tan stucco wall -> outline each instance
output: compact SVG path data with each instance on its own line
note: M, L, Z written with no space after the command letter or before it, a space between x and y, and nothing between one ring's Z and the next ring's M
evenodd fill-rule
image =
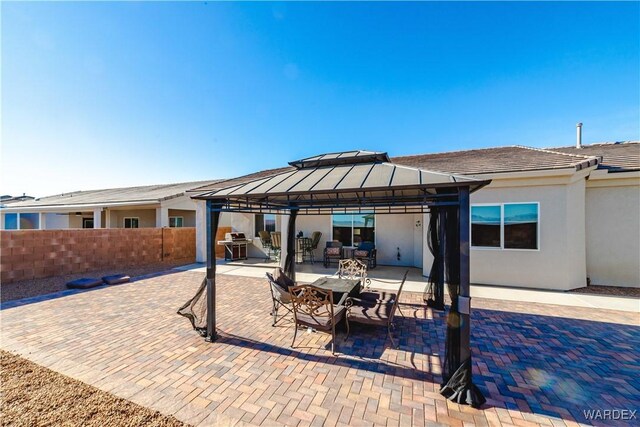
M587 183L586 196L586 219L587 229L586 248L587 272L592 284L632 287L640 287L640 178L621 179L591 180ZM620 176L624 174L614 174Z
M183 217L183 227L195 227L196 221L196 215L195 210L169 209L168 211L169 217Z
M507 188L486 188L472 196L472 203L484 203L539 202L539 221L540 233L539 250L479 249L471 248L471 279L473 283L565 290L586 286L586 267L584 253L585 232L584 213L584 178L575 182L564 185L531 186Z
M143 228L156 227L156 211L154 207L150 209L135 209L119 210L111 209L109 210L110 218L110 228L124 228L124 217L139 217L139 228Z

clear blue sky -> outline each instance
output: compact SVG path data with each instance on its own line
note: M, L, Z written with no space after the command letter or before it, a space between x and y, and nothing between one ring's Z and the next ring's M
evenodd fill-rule
M585 142L640 139L640 3L224 3L2 3L2 148L0 193L43 195L75 190L229 177L286 164L290 160L320 153L350 149L382 150L398 155L516 144L543 147L574 144L576 122L583 121Z

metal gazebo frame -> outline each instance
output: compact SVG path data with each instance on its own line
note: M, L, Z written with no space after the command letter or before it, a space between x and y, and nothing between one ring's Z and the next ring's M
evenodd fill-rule
M467 177L406 167L391 163L386 153L361 151L326 154L288 163L294 168L279 173L222 188L202 188L202 193L192 198L206 201L207 256L206 291L207 321L205 338L212 343L216 340L216 281L215 238L221 212L270 213L289 215L284 262L285 272L295 281L295 224L298 215L317 215L341 213L370 213L381 214L426 213L437 216L437 223L430 237L438 241L439 253L434 253L434 264L439 266L441 273L435 284L439 289L440 300L435 304L444 306L445 272L452 303L448 316L444 381L440 392L451 400L477 407L486 401L472 381L470 338L470 297L469 293L470 271L469 257L470 237L470 193L490 184L490 180L478 180Z

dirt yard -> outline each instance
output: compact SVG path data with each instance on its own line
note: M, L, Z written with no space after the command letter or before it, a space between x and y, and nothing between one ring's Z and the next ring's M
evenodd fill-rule
M567 292L589 294L595 294L607 296L616 296L629 297L640 298L640 288L636 288L622 287L611 286L589 285L589 286L572 290Z
M0 301L3 302L42 295L57 292L67 289L65 285L69 281L84 277L99 278L110 275L119 274L127 274L133 279L135 277L168 270L185 263L168 262L150 265L135 267L128 267L117 270L104 270L66 275L39 279L27 280L6 284L0 285Z
M174 418L135 404L33 363L16 355L0 350L0 381L1 385L0 416L2 426L105 426L109 425L126 426L186 426Z

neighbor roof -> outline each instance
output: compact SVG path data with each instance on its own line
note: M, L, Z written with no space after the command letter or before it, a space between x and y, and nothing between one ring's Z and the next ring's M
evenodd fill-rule
M184 195L186 191L192 188L204 185L211 184L216 181L199 181L169 184L106 189L82 191L77 191L39 198L33 200L15 203L11 204L7 209L11 210L20 208L43 207L57 207L79 205L108 205L113 204L138 202L143 203L155 203Z
M640 142L636 141L629 141L627 142L615 142L584 145L580 149L574 146L553 148L551 150L578 155L601 156L602 160L597 169L606 169L609 173L620 172L635 171L640 170Z

